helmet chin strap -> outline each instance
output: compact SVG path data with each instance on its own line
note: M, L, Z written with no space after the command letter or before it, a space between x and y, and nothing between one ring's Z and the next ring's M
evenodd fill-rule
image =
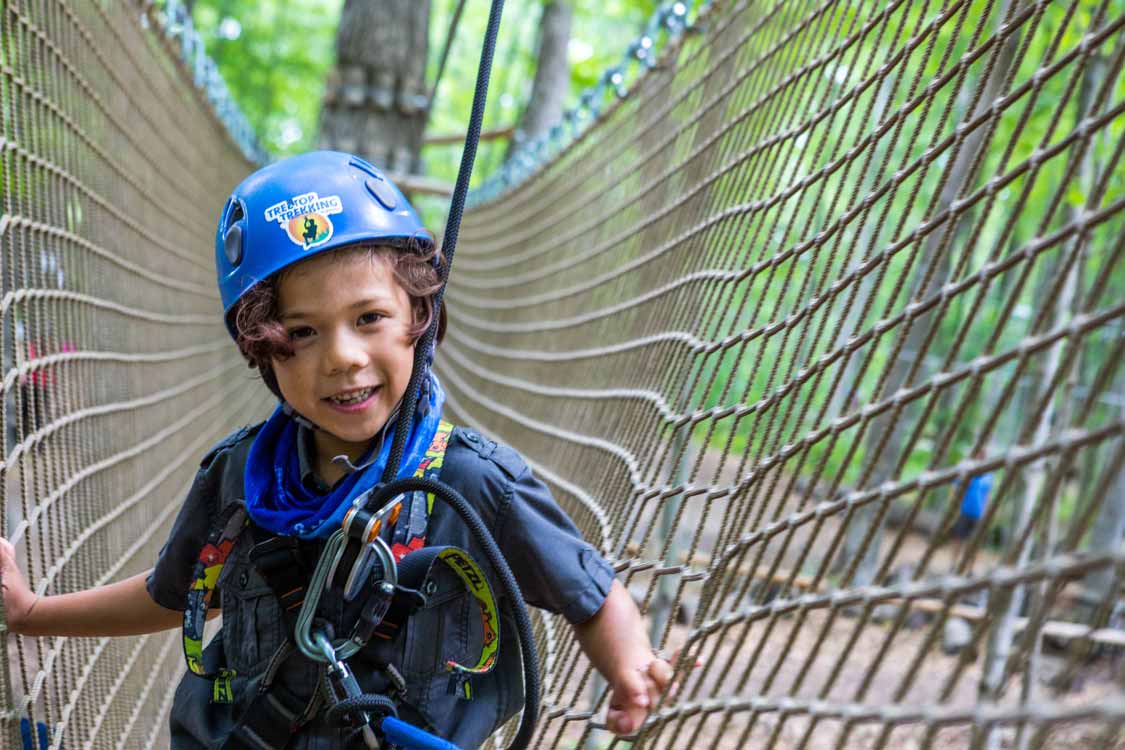
M383 426L369 444L368 453L369 457L367 461L358 466L354 465L346 454L337 455L330 460L334 463L342 464L349 473L354 473L365 469L374 464L377 459L388 429L398 418L401 406L401 399L386 420Z

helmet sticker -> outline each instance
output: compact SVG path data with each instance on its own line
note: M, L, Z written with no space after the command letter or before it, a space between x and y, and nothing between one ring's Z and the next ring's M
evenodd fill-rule
M284 229L291 241L307 250L327 242L333 235L333 225L328 216L342 212L342 202L338 194L320 198L316 192L309 192L271 206L264 212L266 221L276 221L280 228Z

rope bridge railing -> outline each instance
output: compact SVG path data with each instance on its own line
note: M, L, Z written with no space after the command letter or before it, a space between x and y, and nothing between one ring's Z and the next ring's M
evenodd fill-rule
M212 257L214 221L226 193L252 166L218 120L205 92L195 90L173 41L157 33L161 21L151 4L0 0L0 237L2 394L0 470L1 534L14 542L32 584L40 594L77 590L133 575L151 567L204 451L233 427L258 419L269 407L268 393L254 384L220 323ZM8 638L0 640L0 747L22 748L21 726L54 748L130 748L167 746L167 713L183 664L177 632L132 639Z
M514 190L489 194L465 220L450 300L452 325L438 362L456 420L474 423L521 449L590 538L610 555L645 610L661 647L683 644L680 689L664 698L635 743L642 747L781 748L1116 748L1125 743L1125 696L1120 657L1125 631L1121 586L1125 551L1125 3L982 1L758 3L715 2L601 121ZM601 722L608 695L567 633L543 619L538 633L549 670L537 747L617 747ZM984 485L986 498L975 525L959 518L965 496Z

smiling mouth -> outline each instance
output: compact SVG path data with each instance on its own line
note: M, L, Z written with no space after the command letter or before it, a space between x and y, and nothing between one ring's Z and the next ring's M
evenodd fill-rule
M342 392L333 396L326 397L325 400L338 405L344 406L357 404L366 400L378 390L381 386L375 386Z

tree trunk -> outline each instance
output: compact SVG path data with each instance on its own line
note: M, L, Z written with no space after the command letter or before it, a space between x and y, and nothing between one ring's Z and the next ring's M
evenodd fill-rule
M427 104L426 71L430 1L426 0L346 0L341 15L337 39L337 63L327 82L320 124L320 147L356 153L380 167L399 174L418 173Z
M569 92L570 72L567 54L573 15L573 4L568 1L551 0L544 5L540 22L536 72L529 101L516 128L511 146L539 136L561 120L566 97Z

